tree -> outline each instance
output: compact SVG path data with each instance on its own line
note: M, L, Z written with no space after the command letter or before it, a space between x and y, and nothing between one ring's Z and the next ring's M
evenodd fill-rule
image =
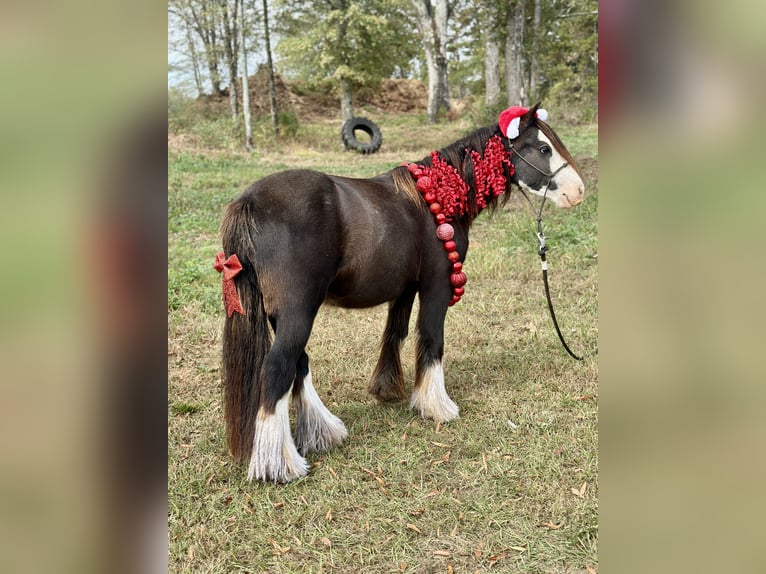
M530 57L529 96L534 100L538 101L539 97L538 82L540 74L540 70L538 54L540 45L539 39L541 31L542 5L542 0L534 0L533 22L531 36Z
M449 12L447 0L434 0L433 5L431 0L411 0L416 10L418 25L422 37L428 73L428 106L427 111L429 121L433 123L437 122L439 109L444 106L445 111L450 111L450 102L446 51L447 25Z
M527 102L524 87L524 52L525 4L524 0L512 0L509 6L506 23L505 63L506 89L508 105L523 105Z
M348 119L353 112L352 99L353 90L361 86L374 85L382 78L390 76L401 63L410 61L414 52L409 16L403 8L406 0L306 0L280 0L279 24L281 39L276 49L282 57L281 64L284 69L312 82L332 81L339 91L341 99L341 118Z
M485 102L488 107L494 107L498 104L500 96L500 39L497 24L500 20L499 16L500 12L496 3L484 3L481 15L481 19L484 38L484 48L485 52L484 59L485 97Z
M537 88L536 99L544 99L547 106L562 106L570 110L575 117L583 111L597 108L597 59L598 25L598 0L541 0L541 21L539 31L535 36L536 48L528 47L538 59Z
M203 50L213 95L220 97L223 96L222 83L220 72L221 50L218 25L218 10L214 0L169 0L169 11L179 18L189 30L193 31L202 43Z
M237 81L238 73L239 43L238 20L237 15L240 4L240 0L217 0L218 15L217 22L222 40L225 60L229 71L229 97L232 120L236 123L239 115L238 104L238 86Z
M244 0L237 0L239 7L238 37L239 46L241 51L242 87L243 112L245 127L245 145L248 152L252 151L253 147L252 128L250 113L249 93L247 63L247 58L246 45L244 39Z
M267 0L263 0L263 12L264 34L265 45L267 57L268 86L269 94L270 110L272 126L275 135L279 135L278 112L277 107L276 92L273 63L272 58Z

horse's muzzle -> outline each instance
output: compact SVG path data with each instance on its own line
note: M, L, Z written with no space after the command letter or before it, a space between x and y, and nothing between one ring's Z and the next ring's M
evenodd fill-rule
M582 185L574 189L560 190L559 192L557 204L558 208L569 208L577 206L583 202L584 196L584 187Z

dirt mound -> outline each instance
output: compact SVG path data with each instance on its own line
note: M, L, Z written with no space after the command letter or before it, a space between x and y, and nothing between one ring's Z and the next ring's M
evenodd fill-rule
M427 88L422 82L415 80L390 78L382 80L381 84L375 89L360 89L354 95L355 108L368 106L387 113L409 113L426 110L427 104ZM277 106L280 111L291 111L303 119L333 119L338 117L340 108L339 97L332 91L308 90L302 83L286 81L279 74L275 74L275 83ZM268 116L270 112L268 85L268 75L265 66L259 66L257 72L248 78L248 84L251 108L255 116ZM228 105L228 93L225 89L226 97L215 100L210 96L203 96L207 104L220 105ZM237 85L241 94L241 79Z
M390 113L405 113L422 111L427 108L428 95L426 86L421 82L416 80L388 78L383 80L378 88L374 90L363 91L359 94L358 103L362 105L370 105Z

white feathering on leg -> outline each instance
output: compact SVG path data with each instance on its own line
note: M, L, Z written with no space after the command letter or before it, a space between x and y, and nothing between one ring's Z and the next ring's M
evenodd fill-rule
M422 418L431 418L438 422L445 422L459 418L459 407L448 395L445 388L443 368L440 362L433 365L426 370L419 385L414 388L409 406L418 411Z
M307 461L298 453L290 431L289 410L289 404L290 390L277 402L274 414L266 414L261 406L259 410L257 417L251 458L248 471L248 480L255 478L260 480L286 483L306 475L309 467Z
M295 438L301 453L304 455L311 451L324 452L342 443L349 435L343 422L328 410L319 397L313 385L310 370L304 379L301 394L295 398L296 416L296 425Z

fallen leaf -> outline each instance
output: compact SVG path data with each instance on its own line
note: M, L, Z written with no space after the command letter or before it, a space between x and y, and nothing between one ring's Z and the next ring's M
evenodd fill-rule
M545 522L540 525L552 530L556 530L561 528L563 524L554 524L551 522Z
M269 541L273 546L275 549L277 555L282 555L286 553L290 550L290 546L283 547L278 544L275 539L270 537Z
M328 465L328 470L333 477L333 478L337 480L337 475L333 468L329 466Z
M434 550L434 555L447 557L450 556L450 552L447 550L436 550L435 552Z
M421 509L416 509L409 511L409 514L413 516L420 516L424 514L425 513L425 509L423 508L419 508Z
M322 537L320 540L325 546L330 547L332 546L332 543L330 539L326 537Z
M474 553L477 559L481 558L483 554L483 548L484 544L483 542L479 542Z
M422 532L418 527L413 524L407 522L406 527L420 534L422 534Z
M332 521L333 519L333 513L331 507L327 512L325 517L327 521Z
M458 526L457 524L456 524L450 533L450 537L455 538L457 534Z
M509 552L504 552L499 554L493 555L488 557L488 562L492 563L496 562L509 556Z
M400 562L399 567L400 571L404 572L407 568L408 566L407 562Z
M586 565L586 570L587 570L589 574L597 574L597 571L590 566L588 565Z
M526 547L520 546L511 546L510 548L517 551L521 552L525 552L526 551Z

